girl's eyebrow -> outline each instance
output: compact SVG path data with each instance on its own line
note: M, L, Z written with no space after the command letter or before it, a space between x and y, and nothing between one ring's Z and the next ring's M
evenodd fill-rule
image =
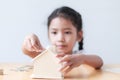
M63 30L73 30L70 28L66 28Z
M62 30L73 30L70 28L65 28ZM51 30L59 30L56 28L51 28Z
M51 28L51 30L58 30L55 28Z

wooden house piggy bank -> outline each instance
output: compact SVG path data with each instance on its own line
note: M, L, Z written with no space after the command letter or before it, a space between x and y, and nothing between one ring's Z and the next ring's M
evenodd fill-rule
M59 60L56 56L56 55L53 50L53 47L50 47L44 51L33 59L33 73L31 77L34 78L62 78L62 75L60 71L59 73L59 69L61 66L61 64L59 64Z

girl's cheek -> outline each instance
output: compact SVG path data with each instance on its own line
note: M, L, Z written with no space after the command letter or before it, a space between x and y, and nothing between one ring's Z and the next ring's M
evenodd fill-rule
M51 39L51 41L52 45L56 45L56 41L53 39Z

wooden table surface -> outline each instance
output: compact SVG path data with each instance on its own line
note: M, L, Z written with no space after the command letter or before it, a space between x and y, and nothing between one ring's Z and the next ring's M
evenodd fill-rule
M64 80L120 80L120 64L107 64L109 65L104 65L101 70L96 70L89 66L83 65L82 65L78 68L75 69L69 73L65 76ZM3 74L0 74L0 80L61 80L59 79L33 79L30 77L32 73L33 68L32 64L28 63L0 63L0 71L3 70Z

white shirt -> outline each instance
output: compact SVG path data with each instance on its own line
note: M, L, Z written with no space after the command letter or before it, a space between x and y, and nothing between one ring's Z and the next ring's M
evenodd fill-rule
M72 52L74 53L72 54L76 54L85 53L85 51L83 50L76 50Z

